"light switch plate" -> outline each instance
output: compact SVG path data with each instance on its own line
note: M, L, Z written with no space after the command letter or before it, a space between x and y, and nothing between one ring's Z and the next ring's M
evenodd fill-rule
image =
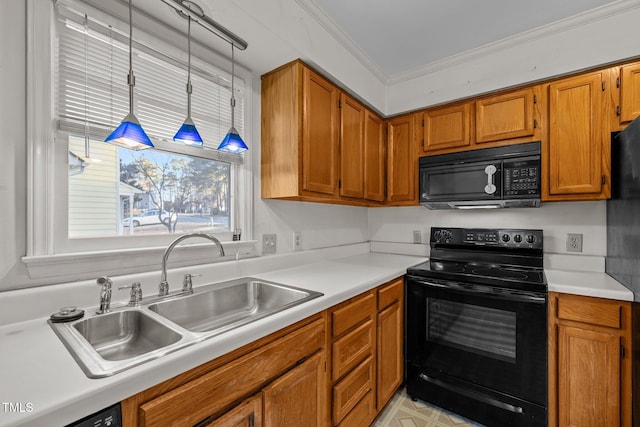
M419 230L413 230L413 243L416 244L421 244L422 242L422 232Z

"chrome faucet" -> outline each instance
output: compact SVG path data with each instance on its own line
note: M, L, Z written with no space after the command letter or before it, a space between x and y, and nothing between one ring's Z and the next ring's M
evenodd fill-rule
M98 310L96 310L96 314L102 314L110 312L111 293L112 293L111 289L113 284L110 278L104 276L97 279L96 282L98 286L101 286L100 297L100 305Z
M173 249L182 241L194 237L201 237L209 240L219 247L219 253L221 257L225 256L223 247L220 241L215 237L205 233L192 233L183 235L177 238L168 246L163 255L162 262L162 269L161 280L159 286L159 296L165 296L169 294L169 285L167 279L167 264L168 258Z

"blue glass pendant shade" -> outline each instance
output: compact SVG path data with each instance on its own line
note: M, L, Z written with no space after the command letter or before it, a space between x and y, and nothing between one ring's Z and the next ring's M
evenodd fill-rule
M121 123L105 140L105 141L128 149L139 150L155 147L149 138L142 128L136 117L131 113L125 117Z
M218 150L223 151L234 153L241 153L248 150L248 146L244 142L235 128L231 127L229 131L218 147Z
M185 121L173 138L174 142L180 143L192 146L201 147L203 146L203 141L195 125L189 116Z

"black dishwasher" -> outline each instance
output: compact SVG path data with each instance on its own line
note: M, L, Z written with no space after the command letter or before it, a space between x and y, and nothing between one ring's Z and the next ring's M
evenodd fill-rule
M115 403L117 404L101 410L80 420L67 425L66 427L122 427L122 422L121 407L120 403Z

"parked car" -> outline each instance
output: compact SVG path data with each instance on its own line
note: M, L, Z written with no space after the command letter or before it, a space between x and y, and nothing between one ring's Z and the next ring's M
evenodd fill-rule
M123 221L123 226L130 226L130 220L135 228L142 225L159 224L162 222L159 217L159 209L151 209L142 212L133 216L129 218L125 218ZM169 212L163 210L161 215L163 221L170 216Z

